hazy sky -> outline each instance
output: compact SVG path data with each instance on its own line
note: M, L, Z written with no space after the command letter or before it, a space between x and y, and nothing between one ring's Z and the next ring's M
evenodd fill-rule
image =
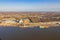
M57 11L58 12L59 11L60 13L60 0L0 0L0 11Z

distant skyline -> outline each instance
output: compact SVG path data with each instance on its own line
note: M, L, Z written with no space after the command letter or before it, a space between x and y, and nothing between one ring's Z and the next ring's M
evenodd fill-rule
M49 11L50 12L51 11L60 12L60 0L0 0L0 9L1 13L3 10L4 12L9 11L9 12L12 11L18 12L21 11L22 12L23 11L24 12L31 11L35 12L33 11L37 12L42 11Z

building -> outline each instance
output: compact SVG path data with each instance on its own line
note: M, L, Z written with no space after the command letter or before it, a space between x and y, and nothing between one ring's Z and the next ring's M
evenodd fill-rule
M2 18L0 21L0 23L10 24L9 23L11 24L12 23L17 23L17 20L15 18L11 17L4 17L6 18Z
M27 18L24 18L20 19L19 23L22 24L27 24L31 22L31 20Z
M13 21L9 20L6 20L2 22L8 24L8 23L12 24L13 23L14 24L18 22L16 22L12 20Z
M5 17L7 18L3 18L0 20L16 20L16 18L10 17L11 18Z

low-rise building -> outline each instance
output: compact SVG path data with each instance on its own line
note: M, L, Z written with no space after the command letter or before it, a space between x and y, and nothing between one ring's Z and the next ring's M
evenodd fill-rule
M24 18L20 19L19 23L22 24L27 24L31 22L31 20L27 18Z
M14 23L13 24L17 23L17 20L13 17L4 17L6 18L2 18L0 21L0 23L10 24Z

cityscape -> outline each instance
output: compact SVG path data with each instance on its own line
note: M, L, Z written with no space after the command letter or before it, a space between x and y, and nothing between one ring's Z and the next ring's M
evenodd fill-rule
M0 0L0 40L60 40L60 0Z
M17 26L22 28L29 27L37 27L44 28L48 28L52 26L54 27L59 26L60 26L60 12L0 12L0 26L4 26L2 27L7 26L15 26L16 27Z

